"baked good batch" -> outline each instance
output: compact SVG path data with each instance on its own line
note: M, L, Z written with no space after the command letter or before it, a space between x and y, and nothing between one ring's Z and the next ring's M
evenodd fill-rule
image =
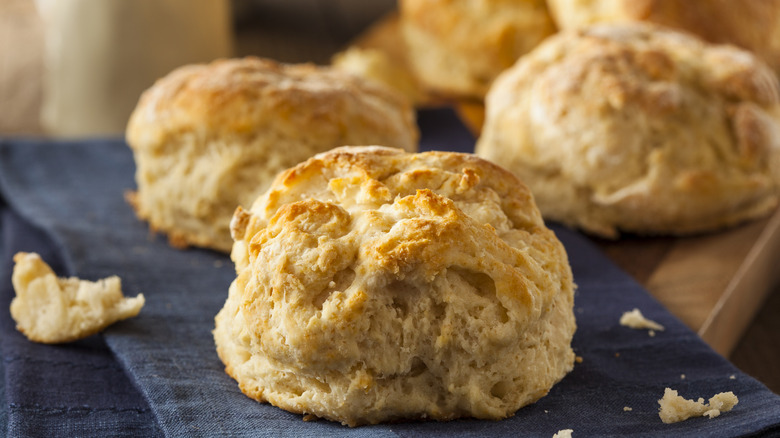
M143 294L130 298L124 297L121 289L121 280L116 275L94 282L87 281L76 278L58 278L48 264L44 262L37 253L15 253L12 281L16 295L10 304L10 313L17 325L17 329L32 341L49 344L70 342L98 333L115 322L135 316L139 313L145 302Z
M319 155L281 174L249 211L238 209L230 227L236 241L232 254L238 272L224 307L216 317L214 336L219 356L246 396L295 412L309 414L354 426L403 419L504 418L541 397L573 367L574 355L570 345L575 328L572 275L564 247L544 224L528 189L510 172L472 155L442 152L415 154L384 147L341 148Z
M571 29L599 23L635 20L646 21L691 32L710 42L725 44L733 44L752 51L778 72L780 71L780 0L580 0L547 0L553 19L561 29Z
M248 205L267 188L277 173L323 151L349 144L381 143L412 151L416 150L418 134L411 105L391 91L362 79L328 68L309 65L285 65L269 60L250 58L219 60L207 65L191 65L179 68L160 80L143 94L128 124L127 140L134 153L138 191L129 197L139 217L148 221L153 229L167 233L172 244L179 246L200 246L228 252L232 245L229 230L230 217L238 205Z
M636 23L593 26L582 30L564 31L550 38L497 79L486 100L486 122L475 153L506 166L529 185L544 216L606 237L617 237L619 230L643 234L686 234L717 229L771 213L778 201L777 184L780 143L778 117L778 83L773 71L749 52L730 46L711 45L695 37L651 24Z
M429 90L446 96L482 99L491 83L497 75L555 31L544 0L399 0L399 7L403 38L407 47L410 64L416 76Z

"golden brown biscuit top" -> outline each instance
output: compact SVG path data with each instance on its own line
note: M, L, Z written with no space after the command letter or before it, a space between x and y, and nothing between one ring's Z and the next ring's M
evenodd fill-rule
M691 32L710 42L724 44L734 44L755 53L777 71L780 65L780 0L740 0L736 1L710 0L549 0L550 10L560 28L567 29L586 26L598 23L634 20L646 21Z
M551 231L545 227L528 189L511 173L489 162L467 154L440 152L410 154L400 150L381 147L344 147L319 155L279 175L269 191L257 200L249 213L238 209L230 228L236 242L232 255L239 273L259 258L282 255L296 261L293 275L308 279L318 272L338 271L345 262L356 273L358 282L371 278L404 278L417 284L427 284L448 268L487 273L498 288L497 293L514 302L511 306L520 321L546 311L559 287L556 282L570 276L564 250ZM321 290L319 283L301 290Z
M618 105L627 98L646 91L643 85L654 81L673 82L691 87L702 88L707 92L720 95L730 100L749 100L765 105L777 103L779 98L777 81L769 68L759 60L745 51L729 46L707 44L695 37L655 25L640 23L618 25L598 25L577 31L561 32L552 43L544 44L539 54L534 54L532 68L541 70L565 58L570 66L580 66L567 82L586 81L580 88L587 91L587 81L595 80L615 82L598 88L599 92L606 88L616 93L608 98ZM583 67L596 68L601 71L584 70Z
M529 190L510 172L490 162L469 154L446 152L407 153L402 150L377 146L339 148L321 154L279 175L266 195L258 199L252 208L253 212L262 212L261 217L269 219L284 205L309 197L336 202L346 210L374 209L395 202L396 198L414 195L421 189L430 189L437 194L453 201L472 215L500 230L516 228L529 230L544 226Z
M203 129L220 132L237 134L259 132L266 123L284 124L294 130L304 126L324 127L324 129L348 129L349 118L358 112L363 118L362 123L369 128L374 124L381 127L386 123L381 119L382 108L399 108L411 110L409 103L391 91L335 69L307 64L284 64L266 59L248 57L239 59L225 59L206 64L188 65L179 68L159 80L143 94L130 120L127 133L129 142L134 148L151 147L162 143L159 139L163 136L183 131Z
M563 158L558 150L562 146L553 144L530 159L557 167L562 160L578 159L580 164L569 163L568 168L576 181L590 180L608 194L628 185L644 172L646 151L640 152L633 147L638 134L655 136L656 149L663 149L675 166L684 167L708 162L735 163L735 168L747 170L764 168L776 137L766 120L780 101L777 81L771 70L757 58L735 47L709 45L692 36L649 24L633 23L621 25L599 25L580 30L563 32L551 38L500 78L488 99L488 114L508 111L521 95L529 98L529 114L536 136L554 144L564 137L579 145L577 150L567 150ZM731 125L736 147L730 145L730 139L721 135L718 126L701 126L702 120L721 120L705 114L723 109ZM668 141L685 130L714 138L710 143ZM584 130L578 134L569 131L574 125ZM590 138L603 130L612 134Z

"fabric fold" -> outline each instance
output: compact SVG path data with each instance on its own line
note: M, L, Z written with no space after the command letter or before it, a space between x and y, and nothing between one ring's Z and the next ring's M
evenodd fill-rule
M18 251L37 251L60 276L70 275L63 254L47 233L30 225L13 211L0 198L0 228L2 232L0 259L0 276L3 280L0 290L0 308L5 309L0 322L0 350L2 354L1 370L4 408L0 414L0 424L8 436L36 436L69 437L83 435L86 431L95 436L157 436L161 435L152 411L119 364L101 336L95 336L65 345L43 345L30 342L17 331L8 311L14 293L10 280L13 265L12 256Z

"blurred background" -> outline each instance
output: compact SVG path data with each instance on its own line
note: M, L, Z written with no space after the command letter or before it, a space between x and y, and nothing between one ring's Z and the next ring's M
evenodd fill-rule
M62 137L119 135L124 131L125 124L141 93L158 79L180 65L234 56L256 55L287 62L311 62L327 64L334 53L345 48L349 41L377 19L395 7L394 0L39 0L0 0L0 136L27 135Z

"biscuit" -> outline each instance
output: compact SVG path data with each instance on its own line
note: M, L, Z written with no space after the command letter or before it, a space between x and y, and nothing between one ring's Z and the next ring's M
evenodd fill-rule
M422 84L433 92L446 96L482 99L496 76L505 69L555 31L544 0L400 0L399 5L402 34L408 49L409 61L415 74Z
M143 294L133 298L124 298L121 289L121 280L116 275L96 282L85 281L74 277L68 278L58 278L49 266L35 253L20 253L15 254L12 281L16 295L10 306L10 312L17 325L17 329L32 341L49 344L71 342L97 333L115 322L135 316L139 313L145 302Z
M753 52L777 72L780 71L780 0L743 0L737 1L719 0L548 0L549 8L554 20L561 29L570 29L600 23L635 20L651 22L693 33L710 42L724 44L733 44Z
M236 242L232 254L237 273L224 307L215 318L214 336L219 356L246 396L293 412L313 415L352 426L404 419L504 418L542 397L573 368L574 354L570 345L575 328L572 275L563 246L543 222L528 189L508 171L472 155L441 152L413 154L385 147L352 147L321 154L280 175L269 190L256 201L250 211L237 210L231 225Z
M777 78L768 67L750 53L732 46L711 45L689 35L646 23L598 25L586 29L560 32L545 42L497 79L486 100L486 123L475 150L478 155L506 166L530 186L543 216L606 237L616 237L620 230L641 234L687 234L713 230L769 214L777 205L778 152L780 148Z
M160 80L143 94L128 123L127 140L134 153L138 191L128 196L139 218L148 221L152 229L164 232L175 246L199 246L229 252L232 245L228 223L236 206L249 204L268 187L277 173L316 154L338 146L378 142L413 151L417 148L418 133L411 105L402 98L382 87L345 73L311 65L287 65L268 60L250 57L241 59L219 60L207 65L192 65L181 67Z

